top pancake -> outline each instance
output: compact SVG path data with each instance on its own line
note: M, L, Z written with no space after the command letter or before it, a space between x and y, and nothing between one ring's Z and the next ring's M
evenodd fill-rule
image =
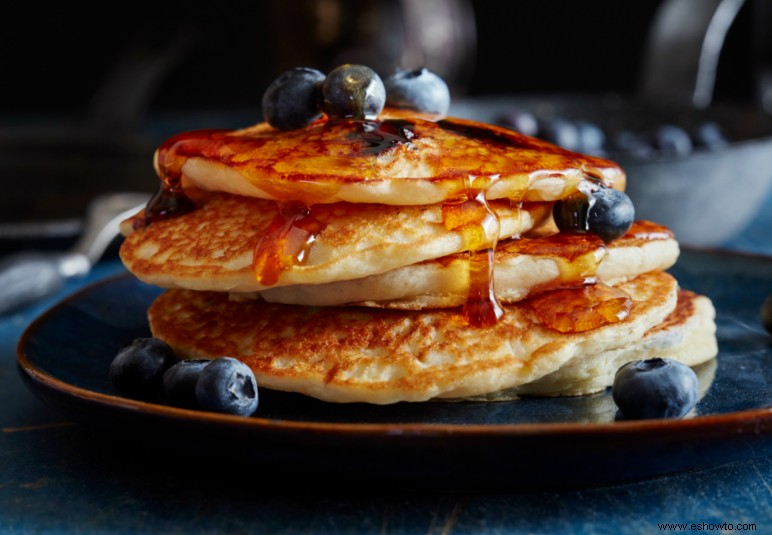
M575 153L501 127L454 118L436 121L428 117L395 110L385 110L377 122L333 121L323 118L304 128L290 131L279 131L264 123L237 131L211 130L185 133L170 138L156 152L155 164L160 176L180 174L184 184L208 190L281 201L299 201L308 205L339 202L391 204L404 206L433 204L456 198L473 188L486 191L486 198L537 201L555 201L573 192L581 181L589 176L617 189L624 190L625 174L619 166L605 159Z

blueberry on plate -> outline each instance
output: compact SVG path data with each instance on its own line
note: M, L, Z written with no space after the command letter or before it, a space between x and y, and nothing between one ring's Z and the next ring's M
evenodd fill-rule
M139 399L148 399L158 394L163 374L176 360L175 354L170 346L160 339L152 338L138 338L122 348L113 359L109 371L109 378L114 387L127 396Z
M329 117L337 119L370 120L376 120L385 105L386 95L385 87L382 80L373 70L366 66L354 64L345 64L336 68L328 74L322 85L322 109Z
M258 405L258 390L255 377L251 369L239 360L229 357L221 357L208 363L201 372L195 388L196 396L199 406L205 410L243 416L248 416L254 413Z
M588 195L582 192L577 192L564 199L557 201L553 206L553 216L555 223L561 231L568 231L581 233L592 232L608 243L624 235L633 223L635 215L634 207L629 197L623 192L614 189L602 187Z
M386 104L393 107L410 109L420 112L442 115L447 114L450 104L450 93L447 85L443 79L427 69L422 67L414 70L398 71L384 81L386 92Z
M201 373L205 366L209 364L210 360L200 360L186 359L178 362L165 371L162 378L162 386L165 400L174 405L182 407L193 408L197 408L198 404L196 396L196 385Z
M698 393L698 378L691 368L677 361L670 359L653 358L653 359L633 361L622 366L616 373L612 389L612 397L622 415L627 419L682 418L696 405Z
M324 74L317 70L304 67L299 67L284 72L267 88L262 99L262 110L264 118L271 126L283 130L289 130L301 128L311 123L322 115L320 108L321 86L325 78Z

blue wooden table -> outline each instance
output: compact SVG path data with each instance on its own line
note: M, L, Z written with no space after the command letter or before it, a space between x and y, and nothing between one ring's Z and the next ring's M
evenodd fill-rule
M300 477L291 481L269 473L243 472L225 462L202 467L180 458L121 443L93 429L71 422L36 399L23 385L15 363L16 340L28 324L47 307L86 284L123 271L117 259L102 262L86 279L71 282L59 294L19 313L0 319L0 533L135 533L148 532L171 533L384 533L460 534L467 533L655 533L665 531L772 533L772 457L750 449L740 461L701 471L608 487L526 492L431 492L406 488L385 488L363 484L340 489L334 481ZM772 254L772 199L750 228L726 246L737 249ZM153 436L142 438L152 446Z

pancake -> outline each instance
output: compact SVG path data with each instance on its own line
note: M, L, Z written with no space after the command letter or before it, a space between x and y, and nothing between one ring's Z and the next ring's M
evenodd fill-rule
M186 133L171 138L156 151L155 165L160 177L180 175L185 185L207 190L281 201L299 201L309 205L340 202L385 204L404 206L430 205L455 198L464 193L470 177L483 184L488 200L508 198L518 201L555 201L575 191L579 183L589 175L616 189L624 189L625 176L619 165L604 159L575 153L504 128L456 118L448 118L437 121L415 113L386 109L377 122L333 121L323 118L307 127L290 131L279 131L264 123L236 131L208 130Z
M302 262L289 262L282 269L265 266L257 271L264 277L258 281L253 263L253 256L259 240L269 234L268 228L280 217L280 204L272 201L223 193L212 193L189 190L198 207L193 211L158 221L135 231L134 224L142 221L142 213L123 223L122 230L127 236L119 253L127 268L142 281L162 287L235 292L258 291L268 287L295 284L317 284L364 277L469 249L470 236L468 226L450 230L443 223L443 205L397 207L382 205L342 203L315 206L310 209L310 223L318 226ZM549 215L550 206L546 203L526 203L521 209L504 200L488 202L489 207L498 215L498 223L485 228L491 238L516 236L529 230ZM472 225L471 230L478 230L480 225Z
M456 309L430 310L413 312L351 307L312 307L272 304L261 301L233 302L223 293L168 289L150 307L148 317L152 334L170 344L181 358L237 357L252 368L261 387L302 393L329 402L365 402L379 404L481 395L530 383L555 371L576 358L625 347L643 338L645 333L663 321L676 308L677 282L665 272L652 272L620 284L619 289L627 293L634 303L626 319L579 332L561 332L545 325L543 303L527 301L505 307L507 313L491 327L471 327Z
M576 357L557 370L533 382L514 389L513 393L521 395L562 396L582 395L601 391L613 384L615 373L622 366L630 361L657 358L671 358L693 367L713 359L718 351L716 337L715 310L709 298L685 290L679 290L677 307L665 320L648 331L643 338L621 347L604 352Z
M581 225L591 206L602 210L612 200L618 208L627 198L596 191L605 187L624 191L626 178L620 166L602 158L578 154L504 128L464 120L386 109L373 121L322 118L298 129L280 131L264 123L239 130L205 130L174 135L158 148L154 163L162 184L144 212L122 224L121 258L128 269L142 281L167 288L148 309L152 335L169 343L180 358L236 357L251 367L261 388L296 392L331 402L384 404L493 395L574 395L605 388L613 371L628 359L651 353L701 361L716 353L711 302L679 291L676 280L664 271L676 261L679 246L668 229L642 221L622 238L606 244L593 234L558 233L551 218L553 203L577 193L575 216L567 226ZM591 228L609 237L604 231L631 222L632 209L612 222L593 215Z
M562 234L533 238L514 239L500 242L496 250L494 272L494 290L499 302L513 303L525 298L534 291L598 281L614 285L650 271L668 269L677 261L679 246L670 230L650 222L637 221L623 237L608 244L593 235ZM353 305L413 310L461 306L466 301L470 286L469 254L457 254L446 257L429 260L364 278L313 285L293 285L267 289L258 294L232 295L233 299L262 298L269 302L315 306Z

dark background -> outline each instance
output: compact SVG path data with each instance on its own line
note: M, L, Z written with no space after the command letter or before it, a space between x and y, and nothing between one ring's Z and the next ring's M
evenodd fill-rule
M247 3L226 1L204 4L158 2L152 6L129 3L111 3L85 10L66 2L52 5L18 4L4 15L0 37L0 188L0 240L12 233L26 239L29 233L7 224L81 218L89 201L100 192L126 190L155 191L158 182L151 165L153 150L167 137L182 130L243 127L261 121L260 102L264 89L284 69L306 65L327 71L344 62L365 63L385 77L396 69L427 65L450 83L454 100L492 94L599 93L635 94L647 35L660 0L511 1L499 0L268 0ZM720 60L714 99L757 104L759 73L772 73L772 1L746 0L728 35Z
M328 70L342 62L369 61L382 70L399 65L398 50L405 42L405 3L392 0L369 2L334 0L239 2L216 2L193 7L179 3L159 3L151 8L127 3L111 3L100 9L78 10L66 2L35 13L31 10L6 17L2 34L3 76L0 112L6 116L32 113L131 114L167 110L229 109L258 108L263 89L282 69L302 64ZM469 9L463 21L473 28L472 35L458 41L469 45L442 62L460 64L450 76L455 97L493 93L601 91L634 92L646 34L659 2L603 0L522 2L473 0L459 3ZM747 4L732 27L721 63L716 94L718 98L749 98L753 91L753 62L766 61L765 36L753 31L755 11L767 10ZM323 41L318 38L325 10L337 12L332 23L328 21ZM423 0L426 12L439 2Z

